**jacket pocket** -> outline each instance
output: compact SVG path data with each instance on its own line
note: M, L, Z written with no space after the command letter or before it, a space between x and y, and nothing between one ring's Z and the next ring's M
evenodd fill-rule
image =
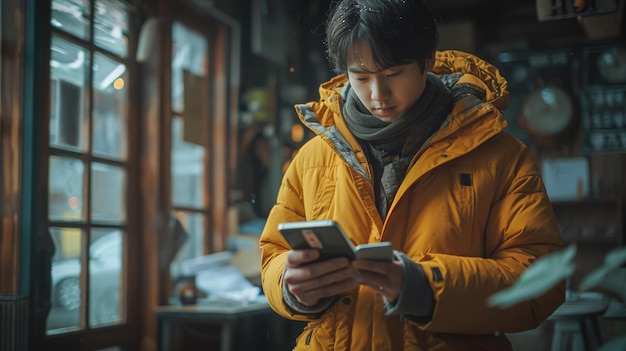
M300 334L296 340L296 347L292 350L297 351L325 351L335 349L336 345L338 328L337 329L338 322L345 322L345 317L341 318L338 313L338 309L342 309L347 300L349 304L352 300L347 296L343 296L336 301L318 320L310 321Z
M305 351L306 350L313 350L312 345L313 338L316 331L320 326L322 322L321 320L316 320L308 323L300 334L296 339L296 344L293 349L294 351L299 350Z
M319 181L318 186L315 193L314 201L311 208L312 208L309 218L329 218L332 211L333 206L335 197L336 185L336 181L326 176L322 176Z
M450 233L453 237L447 239L456 243L454 251L447 253L468 256L482 256L483 250L482 235L478 234L482 232L482 226L476 222L476 203L480 184L476 170L469 167L458 166L451 167L449 175L450 187L449 202L447 208L448 213L443 218L449 218Z

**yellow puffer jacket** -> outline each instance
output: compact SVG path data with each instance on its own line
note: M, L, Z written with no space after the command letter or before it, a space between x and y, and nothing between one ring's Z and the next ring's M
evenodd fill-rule
M533 300L502 309L486 306L488 296L513 284L524 270L538 258L563 247L555 217L532 156L524 144L503 131L507 121L500 111L508 104L507 84L495 67L471 55L456 51L443 51L436 54L435 74L463 73L457 84L485 91L485 102L468 95L455 104L449 120L416 155L385 219L381 219L376 208L371 177L372 171L358 142L350 133L341 113L341 91L347 80L345 76L338 76L320 86L320 101L296 106L300 119L317 135L301 147L285 174L277 198L261 237L263 289L272 308L284 318L310 321L297 341L296 350L431 350L510 350L511 346L503 333L533 329L543 322L564 300L564 284ZM395 315L384 316L384 300L371 289L363 287L342 295L320 318L295 314L284 304L281 279L289 246L276 229L281 222L335 218L345 229L355 245L370 242L391 241L395 248L423 266L437 301L431 322L423 324Z

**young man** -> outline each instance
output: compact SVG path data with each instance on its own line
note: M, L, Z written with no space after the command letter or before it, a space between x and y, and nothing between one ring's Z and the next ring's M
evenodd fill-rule
M300 119L317 135L300 148L286 173L261 237L263 289L272 308L285 318L310 322L297 340L295 350L512 350L504 333L533 329L543 322L564 300L564 283L533 300L504 309L487 306L487 297L512 285L537 258L563 248L554 214L531 154L524 144L502 130L507 124L501 111L508 103L507 83L494 66L469 54L456 51L436 52L438 34L434 17L423 0L342 0L331 9L326 27L328 56L338 75L320 86L320 100L295 107ZM280 222L333 219L340 223L355 245L369 242L392 241L395 259L391 263L337 258L316 263L317 250L292 250L276 228Z

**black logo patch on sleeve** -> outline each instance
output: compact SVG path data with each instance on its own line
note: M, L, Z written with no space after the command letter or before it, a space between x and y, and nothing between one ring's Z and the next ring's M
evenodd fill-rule
M438 267L434 267L431 269L432 271L434 281L436 281L438 282L443 280L443 277L441 272L439 268Z
M471 174L463 173L461 174L460 175L460 184L463 186L472 186L472 179Z

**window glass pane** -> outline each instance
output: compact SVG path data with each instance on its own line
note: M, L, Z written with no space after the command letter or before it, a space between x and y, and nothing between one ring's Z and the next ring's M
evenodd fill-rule
M172 117L172 153L171 157L172 191L172 202L176 206L195 208L202 209L204 202L203 198L205 191L205 163L204 159L205 155L205 148L199 145L187 142L183 140L183 120L179 117Z
M119 167L101 163L93 163L91 168L92 172L91 197L93 200L91 204L91 217L92 221L123 223L126 221L126 203L125 199L127 179L125 170Z
M116 1L103 1L97 0L95 4L94 25L94 42L97 46L114 53L122 57L126 57L127 53L128 37L128 15L126 6L124 3Z
M50 56L50 144L53 155L49 155L49 199L48 218L55 224L63 221L71 222L61 228L50 228L56 248L53 272L54 290L52 300L53 306L47 322L48 334L57 334L124 323L127 317L125 290L127 286L126 253L127 237L120 227L127 222L128 152L128 72L129 2L122 0L51 0L51 23L53 27ZM71 155L58 149L72 151Z
M74 35L80 38L84 39L88 38L90 11L90 1L86 0L53 0L52 2L51 25L66 32Z
M194 76L207 77L208 44L206 38L194 31L175 21L172 28L172 51L171 89L172 105L172 110L181 113L185 109L184 98L185 91L184 86L185 75L189 74Z
M205 231L205 223L204 225L205 215L198 213L192 213L180 211L175 214L187 232L188 238L178 252L174 261L179 261L204 255L204 249L205 245L204 241Z
M127 156L126 82L127 82L126 66L99 53L95 53L94 57L93 76L93 142L92 149L94 154L102 157L125 160Z
M52 262L51 275L52 284L51 299L51 307L47 322L48 333L51 334L78 328L80 319L81 293L81 280L80 278L82 269L81 262L82 238L82 230L75 228L62 228L54 227L50 229L50 233L55 246L55 255Z
M83 205L85 200L84 187L83 188L85 166L81 160L57 156L50 156L49 169L49 219L59 221L69 221L84 220Z
M79 46L53 36L52 41L50 66L51 72L51 98L50 121L50 145L56 147L77 151L85 151L87 146L86 132L88 125L88 120L85 111L85 96L86 76L85 71L89 64L87 51Z
M172 109L176 114L172 118L172 171L172 201L175 206L199 209L204 208L208 200L205 200L205 183L206 145L208 145L208 90L207 69L208 45L205 37L175 21L172 28L172 77L171 81Z
M93 229L91 233L91 243L89 251L89 268L90 288L88 297L90 309L89 325L92 327L113 324L121 322L123 317L121 300L122 292L122 274L124 245L122 233L119 229Z

